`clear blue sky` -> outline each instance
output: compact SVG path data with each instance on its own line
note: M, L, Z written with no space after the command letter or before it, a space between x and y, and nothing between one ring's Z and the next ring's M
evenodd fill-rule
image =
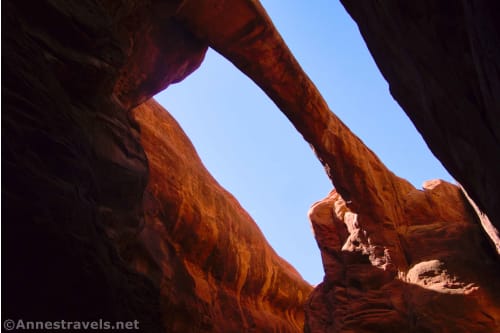
M298 270L306 280L313 284L321 282L324 274L319 251L315 242L307 216L308 209L314 202L324 198L333 187L319 162L303 139L265 94L247 77L216 52L209 50L204 62L198 70L179 84L173 85L155 98L173 114L191 139L205 165L218 181L235 196L256 221L275 250ZM267 0L262 2L287 44L306 72L319 89L331 108L381 159L393 171L419 187L424 180L437 178L453 180L431 153L411 123L389 93L387 84L379 72L366 47L355 25L338 1L318 0L309 2L294 0Z

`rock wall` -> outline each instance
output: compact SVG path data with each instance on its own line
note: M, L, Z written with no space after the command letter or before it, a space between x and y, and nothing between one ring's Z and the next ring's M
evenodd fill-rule
M134 29L148 29L154 20L134 20L136 13L147 12L154 19L154 6L146 3L117 3L115 8L107 8L101 2L65 1L3 1L2 34L2 183L3 279L2 312L3 318L31 320L139 320L142 331L161 332L158 290L150 280L134 271L121 255L141 227L143 213L142 200L148 173L147 160L139 141L136 125L129 118L127 109L117 96L115 89L125 72L128 59L137 52L137 46L149 47L130 33ZM183 30L164 31L175 40L181 39L192 40L187 51L182 44L176 48L184 60L186 74L200 63L206 47ZM179 79L167 62L158 68L158 74ZM124 26L124 22L134 22L135 28ZM155 94L154 88L140 94Z
M327 198L313 205L309 214L321 252L326 274L323 283L315 288L308 305L305 332L494 332L500 328L500 298L498 277L500 273L496 257L481 227L458 187L443 181L435 180L424 183L423 190L412 189L407 192L401 193L399 207L402 219L399 224L380 223L377 233L386 235L386 239L399 239L398 246L389 252L380 244L374 244L370 233L364 227L364 216L351 211L343 198L334 190ZM399 266L397 275L392 275L388 270L381 267L377 259L379 251L386 251L389 256L396 250L406 258L407 266ZM387 203L388 208L394 203Z
M166 332L301 332L304 324L304 303L312 289L289 264L279 257L269 245L255 223L239 204L236 199L219 185L204 167L189 139L169 113L152 99L133 110L133 116L141 128L141 142L148 158L150 173L144 199L146 211L145 227L139 236L138 247L131 252L132 260L137 270L154 279L161 292L161 310Z
M336 188L329 197L314 206L310 213L327 274L307 302L305 332L446 332L450 330L476 332L499 330L498 257L457 186L438 181L427 183L422 192L392 173L332 112L287 47L261 5L254 1L34 1L4 1L2 98L2 174L4 295L3 318L51 320L139 320L142 331L151 332L298 332L305 316L300 308L311 289L292 268L272 251L248 215L205 171L186 137L167 113L150 101L143 105L151 96L197 69L209 45L229 59L264 90L312 146ZM359 8L345 0L346 7L357 20L378 63L390 83L393 93L426 137L431 147L493 224L498 226L498 141L497 56L498 32L491 1L453 3L450 7L422 2L403 6L391 1Z
M423 1L404 3L397 1L369 1L361 3L357 1L341 0L347 11L357 23L371 53L390 86L391 93L418 129L432 151L454 177L463 186L482 212L488 216L490 221L489 232L495 243L500 243L500 197L497 192L500 187L500 94L500 47L500 2L493 0L474 0L435 2Z
M154 143L164 142L164 153L176 153L171 156L151 157L151 169L141 143L139 124L131 117L130 110L173 82L177 82L193 71L202 61L207 45L194 36L172 17L180 3L157 1L4 1L2 10L9 15L3 16L2 139L3 269L3 318L31 320L138 320L142 332L214 332L269 331L296 332L301 330L304 315L301 305L311 289L289 265L278 257L267 244L253 222L232 197L214 183L203 169L189 143L169 117L162 120L176 131L165 138L176 139L186 147L175 147L152 134L160 134L163 129L144 131ZM174 167L182 161L193 162L188 170L201 169L191 174ZM170 158L171 165L158 167L157 158ZM163 178L176 180L156 187ZM162 213L161 224L154 211Z
M324 283L315 289L306 310L306 332L445 332L450 330L477 332L499 330L498 278L498 258L487 240L487 235L457 186L440 182L429 182L423 192L415 189L411 184L395 175L333 114L317 89L298 64L261 6L253 2L242 5L224 2L211 11L210 0L202 3L187 0L179 15L190 30L230 60L262 88L312 146L335 186L336 190L331 196L312 210L311 217L323 258L326 274ZM488 189L493 201L498 199L493 186ZM494 148L488 161L493 161L499 156ZM487 164L484 169L494 170L499 163ZM462 90L456 90L457 96L467 96ZM428 97L421 92L420 98L425 101ZM228 15L237 9L238 16ZM392 21L402 22L397 15ZM443 86L453 92L455 87ZM453 131L452 126L442 132ZM447 101L451 101L454 96L447 96Z

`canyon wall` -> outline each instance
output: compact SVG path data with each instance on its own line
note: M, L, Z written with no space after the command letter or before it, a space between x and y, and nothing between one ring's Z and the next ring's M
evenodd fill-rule
M375 236L364 227L367 218L361 214L351 210L345 201L335 190L326 198L313 205L309 214L320 249L325 270L325 279L312 294L307 307L306 332L494 332L500 328L500 283L498 279L500 271L496 254L490 245L475 214L468 204L459 187L439 180L425 182L422 190L407 188L399 194L399 202L387 202L386 219L380 221ZM378 258L382 252L389 261L395 251L406 259L404 267L395 263L396 275L381 265ZM380 242L381 235L387 239L398 239L397 247L389 247ZM389 218L395 207L400 216L393 216L393 223Z
M458 186L439 181L426 182L422 191L392 173L330 110L324 99L290 52L261 5L255 1L186 0L182 1L4 1L2 98L3 295L3 317L45 320L138 320L144 332L300 332L305 319L305 332L479 332L500 330L498 253L491 245L479 221ZM313 148L336 189L311 209L310 216L326 270L324 282L312 291L292 267L276 255L253 222L232 196L220 187L204 169L187 137L169 115L149 98L189 74L199 66L209 45L226 57L265 91ZM425 2L398 6L391 1L360 8L348 1L343 2L355 18L395 96L448 169L460 181L482 215L481 222L491 221L489 236L494 239L498 222L498 98L498 84L497 27L491 2L454 2L449 8Z
M2 189L3 273L2 318L33 320L139 320L142 331L162 332L159 307L159 291L149 279L133 270L120 254L141 228L143 212L142 199L148 172L147 159L139 142L137 128L127 115L127 109L113 91L129 58L141 43L130 32L135 29L149 30L155 12L151 6L128 3L109 10L99 2L67 1L3 1L2 6L3 14L2 37ZM187 73L197 67L206 47L183 30L163 32L174 41L185 40L192 42L176 45ZM158 67L158 75L178 79L168 62ZM134 20L134 14L149 13L150 21ZM153 47L151 38L143 37L142 47ZM193 57L191 49L198 49Z
M346 9L356 22L376 63L389 84L391 93L415 125L432 151L456 180L464 187L481 212L490 219L485 225L500 255L500 197L497 192L500 187L500 47L500 2L493 0L473 0L437 2L421 1L406 3L391 0L382 2L341 0Z
M302 330L304 313L301 305L312 289L291 266L276 255L248 215L231 196L217 185L203 168L190 144L174 121L151 102L141 107L144 115L131 114L131 109L174 82L181 80L200 65L208 45L194 36L172 17L179 3L159 1L5 1L2 8L5 14L3 29L2 121L3 287L3 318L31 320L138 320L141 332L298 332ZM159 149L164 156L154 155L156 144ZM158 163L162 159L170 165Z
M219 4L217 11L211 10L210 1L203 2L188 1L179 13L190 30L231 61L265 91L309 143L324 166L336 189L329 198L314 206L311 212L311 219L322 254L326 273L324 282L314 290L306 309L306 332L445 332L449 331L478 332L499 330L500 306L498 302L498 257L477 217L458 186L438 181L426 182L423 191L419 191L406 181L396 176L333 114L317 89L301 68L259 4L253 1L241 6L235 2ZM485 169L496 170L498 154L493 148ZM481 189L491 195L490 201L499 200L493 186ZM426 72L419 73L417 67L416 72L424 82ZM456 72L468 70L465 66L456 68ZM237 9L239 15L235 17L228 15ZM463 89L454 92L460 97ZM394 21L404 24L397 16ZM454 87L443 86L453 91Z
M269 245L253 220L238 203L236 199L219 185L204 167L191 143L175 120L155 100L149 100L133 110L133 116L141 128L141 141L149 162L149 178L144 198L144 206L146 210L145 227L139 236L137 248L131 251L132 261L137 270L154 279L156 285L160 287L162 313L166 332L301 332L304 324L304 303L312 289L289 264L279 257Z

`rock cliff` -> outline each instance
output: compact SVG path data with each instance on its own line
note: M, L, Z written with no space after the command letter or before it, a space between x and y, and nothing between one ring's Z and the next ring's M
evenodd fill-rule
M152 102L137 109L132 118L131 108L142 103L171 83L181 80L200 64L208 46L173 19L179 3L138 1L111 2L51 1L6 1L4 5L3 54L4 72L2 78L3 99L2 122L2 184L4 248L4 318L31 320L137 320L144 332L272 332L298 332L302 330L304 314L302 306L311 289L290 265L277 256L267 243L253 221L230 195L218 186L203 168L189 142L175 122Z
M298 64L260 5L252 2L241 7L233 3L221 3L215 11L196 2L188 1L179 14L191 31L230 60L258 84L279 107L311 146L324 166L336 189L332 196L312 210L311 217L323 258L326 274L324 283L315 289L307 308L306 332L410 332L459 330L478 332L499 329L498 278L498 260L488 242L485 232L457 186L440 182L429 182L422 193L394 174L333 114L317 89ZM445 86L460 96L467 87ZM498 199L493 188L482 188L491 195L490 202ZM494 150L488 161L494 161L500 155ZM494 170L499 163L492 163L484 168ZM227 14L235 10L238 6L238 18ZM426 72L417 72L424 82ZM466 65L456 72L467 71ZM486 119L482 125L487 126L490 120ZM404 24L397 15L395 21Z
M350 0L341 0L347 11L357 23L370 51L382 73L390 85L390 91L420 132L431 150L460 184L464 187L481 212L490 219L485 225L500 255L500 197L497 192L500 187L500 94L500 48L500 24L498 18L500 3L494 0L472 0L439 2L423 1L404 3L397 1L369 1L362 3Z
M31 320L139 320L142 331L162 332L159 307L159 291L150 280L132 269L122 255L141 227L143 214L142 199L148 173L147 160L137 134L137 127L129 118L126 99L120 100L117 90L127 76L130 57L155 62L160 55L135 56L138 47L153 47L154 38L146 34L135 36L130 32L137 30L150 31L158 11L151 4L127 2L108 8L99 1L3 1L2 32L2 183L3 279L2 312L3 318ZM192 37L186 30L165 28L163 42L174 44L181 61L174 63L162 62L156 69L166 85L195 69L203 57L206 46ZM154 88L138 89L138 96L155 94ZM129 78L130 84L139 84L141 80ZM140 13L152 20L139 20Z
M184 78L199 66L209 45L226 57L266 92L313 148L337 190L312 207L310 215L325 265L325 281L307 298L305 332L445 332L450 330L476 332L499 330L498 258L477 218L457 186L438 181L426 183L422 192L392 173L329 109L319 92L300 67L259 2L249 0L229 1L197 0L171 1L4 1L2 103L3 299L3 318L31 320L138 320L144 332L300 332L304 319L302 307L311 289L288 264L277 256L236 200L218 185L204 169L190 143L173 119L149 97ZM491 220L489 234L494 240L498 217L498 95L498 52L498 37L493 4L487 1L454 3L447 8L425 2L399 6L390 1L361 8L346 0L345 5L358 23L396 98L426 137L431 147L470 195L485 224Z
M405 188L396 204L400 214L392 220L400 223L388 222L394 203L387 202L386 219L380 221L376 237L364 228L365 217L351 210L344 199L334 190L327 198L313 205L309 213L321 252L326 274L323 283L316 288L311 297L307 309L306 332L493 332L499 329L500 311L499 277L500 272L495 254L489 245L487 238L459 188L443 181L436 180L424 183L423 190ZM378 258L382 255L390 261L395 250L406 259L404 267L396 263L397 274L391 273ZM381 234L387 239L398 239L397 247L389 247L377 242Z
M192 145L175 120L153 99L133 109L133 117L141 127L141 141L149 162L149 178L144 199L146 211L145 225L139 237L138 247L132 251L133 262L137 270L152 278L160 289L162 313L166 332L301 332L304 324L304 303L312 289L289 264L279 257L269 245L255 223L234 198L217 183L203 166Z

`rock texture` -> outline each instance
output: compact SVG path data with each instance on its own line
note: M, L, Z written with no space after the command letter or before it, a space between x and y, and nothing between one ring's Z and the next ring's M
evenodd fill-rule
M439 182L427 184L424 192L419 191L406 181L394 175L330 110L318 91L294 58L258 3L250 2L243 7L233 3L220 3L214 11L212 2L186 1L179 14L185 24L201 39L205 40L257 83L275 102L314 149L336 188L336 192L322 204L317 205L310 214L323 255L326 273L324 284L315 289L307 309L306 332L445 332L449 330L480 332L499 329L498 279L498 259L487 242L484 231L456 186ZM493 148L493 155L485 167L495 169L498 156ZM460 96L468 96L453 86L444 86ZM494 186L487 191L497 200ZM227 13L235 11L235 6L239 15L235 18Z
M391 92L423 136L430 148L448 170L463 186L482 212L486 214L495 229L490 228L495 243L499 243L500 217L500 197L497 192L500 187L500 74L500 25L499 21L500 3L494 0L472 0L439 2L423 1L404 3L397 1L363 1L341 0L345 7L356 22L379 68L389 83Z
M136 269L153 278L161 293L161 309L166 332L301 332L304 324L304 303L312 289L289 264L279 257L269 245L255 223L234 198L217 183L203 166L190 141L174 119L153 99L132 110L133 114L141 129L141 142L148 158L150 174L144 199L146 210L145 226L139 237L139 245L131 252Z
M182 26L174 16L179 3L159 1L4 1L3 33L2 120L2 172L4 294L2 300L4 318L31 320L138 320L143 332L298 332L302 330L304 314L301 306L312 289L291 267L273 252L251 219L230 195L218 186L203 168L190 143L172 119L151 102L136 110L134 114L143 127L142 135L130 110L172 83L179 81L195 69L202 61L207 45Z
M291 267L272 251L248 215L205 171L186 137L167 113L151 101L130 111L173 82L181 80L199 66L208 45L216 49L259 85L281 109L316 152L337 190L312 208L311 217L325 265L325 282L316 288L307 302L306 332L456 332L499 331L498 257L486 239L482 228L456 186L437 181L426 184L421 192L392 173L329 109L323 98L294 58L260 4L253 0L225 1L203 0L165 1L20 1L4 1L2 98L2 142L3 264L4 272L3 317L46 320L139 320L143 332L298 332L304 317L301 308L310 288ZM358 8L346 0L346 6L358 22L393 92L437 154L491 221L490 237L498 226L498 103L498 48L498 25L493 19L494 5L486 0L454 2L450 7L423 2L401 6L389 1Z
M144 95L150 96L168 84L195 69L202 59L206 46L184 30L164 28L161 40L147 33L136 35L134 31L154 32L153 25L165 19L154 15L160 11L151 3L133 1L116 3L93 1L3 1L2 34L2 183L3 279L2 312L3 318L31 320L139 320L142 331L161 332L158 290L150 280L134 271L122 255L141 227L143 214L142 199L148 175L147 160L138 138L136 125L129 119L126 104L140 103ZM178 62L157 62L163 55L154 53L142 54L137 48L155 49L154 44L161 42L175 46ZM137 77L129 66L144 64L145 74L149 68L162 78L162 86L153 82L155 77ZM136 96L124 98L118 93L127 81L129 90L135 91ZM142 19L146 13L149 20Z
M400 195L400 224L380 223L377 234L384 234L387 239L399 239L397 248L390 248L373 242L372 234L364 228L364 217L348 208L344 199L335 191L312 207L309 214L321 252L326 274L323 283L316 288L311 297L308 306L305 332L494 332L500 330L500 287L498 262L480 226L458 187L443 181L436 180L424 183L423 190L410 189ZM385 252L385 257L391 258L393 251L397 251L405 257L407 265L397 267L397 275L380 265L379 252Z

